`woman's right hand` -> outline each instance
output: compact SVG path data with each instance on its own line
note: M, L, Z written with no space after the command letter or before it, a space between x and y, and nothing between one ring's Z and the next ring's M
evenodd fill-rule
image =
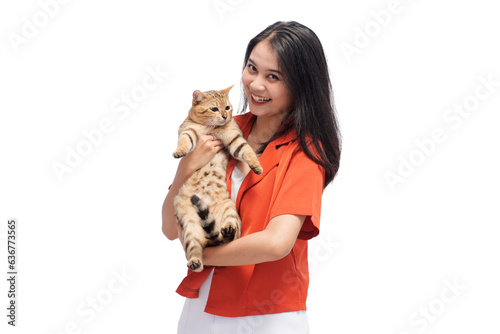
M197 170L203 167L210 162L217 152L223 147L223 142L219 139L214 139L214 135L208 134L204 134L199 137L195 148L189 153L184 157L180 161L178 169L186 171L188 177Z

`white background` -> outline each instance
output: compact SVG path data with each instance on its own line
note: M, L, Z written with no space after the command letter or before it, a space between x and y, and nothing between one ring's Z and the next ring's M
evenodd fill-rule
M498 13L490 0L458 1L401 0L389 18L379 13L392 7L390 0L370 1L286 1L237 0L205 1L70 1L55 8L53 0L3 2L0 6L1 51L0 74L0 174L1 264L6 275L6 219L18 218L18 327L6 326L7 280L0 281L2 331L26 333L174 333L184 299L173 292L187 271L180 243L168 241L161 232L161 206L178 162L172 158L178 127L188 112L192 90L220 89L236 84L230 96L236 108L240 100L240 75L246 45L250 39L276 20L297 20L317 32L327 54L343 138L342 162L337 178L324 192L321 234L310 242L311 276L308 303L311 333L492 333L500 331L499 212L499 158L500 54ZM54 162L64 164L69 151L87 140L83 133L95 129L107 118L113 126L71 172L64 173L60 181L53 169ZM140 88L149 68L169 73L126 115L114 112L122 96ZM452 122L444 120L449 108L471 102L469 117ZM428 144L425 156L415 141L426 142L441 128L441 143ZM386 179L387 172L396 174L407 172L392 189ZM489 93L481 84L480 77L496 82ZM347 56L340 46L349 44L358 51ZM16 47L12 36L22 37L24 32L29 37ZM43 3L52 3L52 16L43 13ZM401 160L412 158L416 166L403 168ZM122 271L126 278L123 282L113 278ZM30 32L26 22L41 26ZM363 38L359 33L367 28L370 36ZM482 93L482 100L473 97L477 90ZM90 307L94 297L98 311ZM450 284L460 285L449 291Z

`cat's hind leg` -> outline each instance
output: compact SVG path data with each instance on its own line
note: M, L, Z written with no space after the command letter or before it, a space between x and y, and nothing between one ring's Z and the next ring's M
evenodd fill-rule
M181 222L182 228L183 245L186 255L187 263L187 267L191 270L198 272L203 271L203 248L206 243L205 236L201 227L197 221L190 221L190 218Z
M203 249L206 245L207 242L205 237L205 233L200 224L200 218L186 195L178 196L174 199L174 207L175 215L178 219L181 226L182 241L188 263L187 264L188 268L195 271L201 271L203 268L202 255L203 257Z
M213 210L220 229L220 231L223 237L223 242L226 243L238 238L241 236L241 221L236 209L234 202L230 199L227 199L215 205Z

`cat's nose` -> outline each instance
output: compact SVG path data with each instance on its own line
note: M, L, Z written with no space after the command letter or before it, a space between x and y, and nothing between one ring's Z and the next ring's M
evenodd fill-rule
M227 119L227 113L222 113L221 115L223 119Z

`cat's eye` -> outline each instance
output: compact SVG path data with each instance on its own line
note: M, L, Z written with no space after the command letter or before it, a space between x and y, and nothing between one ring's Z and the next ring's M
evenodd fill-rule
M217 107L214 107L210 108L210 110L215 112L219 110Z
M230 106L226 106L225 109L226 110L230 110Z

